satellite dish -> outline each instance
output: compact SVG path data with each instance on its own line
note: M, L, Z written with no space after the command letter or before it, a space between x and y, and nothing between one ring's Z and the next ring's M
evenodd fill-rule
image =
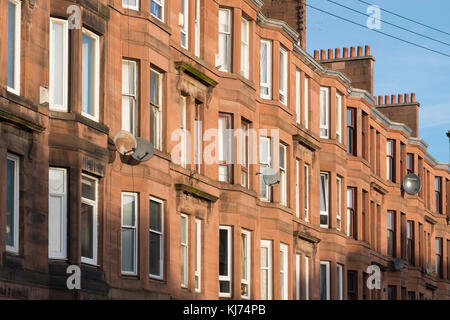
M149 141L143 138L137 137L136 140L137 144L134 153L131 154L131 157L135 160L142 162L147 161L152 157L154 153L154 149L153 144Z
M114 143L118 152L122 155L129 155L135 152L135 150L137 146L137 142L134 136L130 133L126 131L122 130L122 131L117 132L114 138Z
M432 275L434 271L433 265L432 264L428 262L427 264L426 262L426 272L428 275Z
M279 173L274 170L274 169L270 167L268 168L264 168L261 173L256 173L262 175L263 181L267 186L272 186L280 182L280 178Z
M393 265L395 270L398 271L402 269L405 265L405 260L404 260L400 258L395 258L393 261Z
M420 191L421 187L421 182L419 177L415 174L409 174L405 176L403 180L402 187L405 192L410 195L415 195Z

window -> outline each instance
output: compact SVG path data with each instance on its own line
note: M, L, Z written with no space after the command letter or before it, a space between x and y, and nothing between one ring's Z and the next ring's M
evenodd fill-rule
M395 236L396 232L395 231L396 227L395 214L396 216L395 211L388 211L387 214L387 254L390 256L395 256L395 241L396 243Z
M219 297L231 297L232 293L232 227L228 226L220 226L219 233Z
M321 172L320 175L320 227L324 228L328 228L329 224L328 218L329 214L329 173Z
M305 221L309 221L309 165L305 164L304 167L304 203L305 215L304 217Z
M186 168L187 162L188 161L187 157L188 151L187 147L189 142L188 141L187 121L186 116L187 118L187 97L185 96L181 96L180 99L180 128L182 133L181 150L181 159L180 163L183 168Z
M361 140L361 148L362 156L364 159L369 160L368 151L368 146L367 148L368 142L368 135L366 135L366 130L370 130L368 128L368 114L363 111L362 112L362 121Z
M281 300L287 300L288 298L288 246L285 244L281 243L280 246L280 296Z
M388 288L388 300L397 300L396 287L397 286L393 286L389 285Z
M164 21L164 0L151 0L150 7L150 14L162 21Z
M300 117L301 109L301 74L299 70L297 68L296 73L295 91L296 97L295 95L296 113L296 123L300 124L301 120L301 115Z
M414 291L408 291L407 300L416 300L416 296Z
M307 77L305 77L304 84L304 100L305 98L304 105L304 124L306 129L309 129L309 78Z
M288 54L286 50L282 48L280 48L280 77L279 92L279 96L280 102L284 104L285 105L287 105L287 101L288 81Z
M202 262L201 264L202 258L202 220L196 218L195 223L195 238L196 236L195 245L195 291L197 292L201 292L201 278Z
M403 177L404 175L404 171L405 165L404 167L405 162L404 160L405 148L405 144L401 142L400 143L400 158L399 163L400 161L400 177Z
M386 164L387 180L389 180L393 182L395 182L395 141L388 138L387 143L387 149Z
M201 110L203 105L196 100L195 104L194 127L194 149L195 147L194 158L195 169L199 174L201 171L201 167L203 155L203 138L202 117Z
M301 257L300 253L295 255L296 259L296 272L296 276L295 280L296 286L295 285L296 291L295 298L296 300L300 300L300 296L301 296L300 292L301 288L301 280L300 271Z
M50 43L49 54L50 58L49 67L49 106L52 110L68 112L68 59L69 55L68 48L68 22L65 20L50 18Z
M49 246L49 258L54 259L67 259L67 177L67 170L60 168L49 168L49 218L48 216L49 223L49 232L48 236Z
M320 299L323 300L330 300L330 262L328 261L320 261Z
M260 162L260 172L262 173L270 168L272 159L271 158L271 141L270 137L266 137L260 136L260 151L259 149L260 155L259 154ZM263 173L260 176L260 199L263 201L271 201L271 187L265 184L263 177Z
M200 0L195 0L195 14L194 27L195 47L195 55L198 57L200 57L200 34L201 30L200 21Z
M249 137L249 131L250 125L247 121L243 120L241 122L241 186L248 188L250 188L249 164L249 160L248 156L249 150L249 145L248 141Z
M337 177L336 180L337 203L336 206L336 229L340 231L341 229L341 220L342 196L342 181L341 177Z
M358 282L357 275L357 271L348 271L347 274L347 286L348 300L357 300L358 298L357 292Z
M295 201L296 217L299 217L300 215L300 184L299 186L300 178L300 161L297 159L296 158L295 165Z
M261 280L260 284L261 290L261 300L272 300L272 241L268 240L261 240L261 250L260 254L261 262L260 266L261 270Z
M98 181L96 178L82 174L82 181L81 216L81 256L82 263L95 264L97 263L97 223Z
M126 8L135 10L139 10L139 0L122 0L122 4L123 8Z
M358 155L357 154L356 140L356 109L354 108L349 108L351 107L347 108L347 152L354 156Z
M231 48L232 44L231 37L232 37L231 30L231 11L228 9L219 8L219 51L217 65L220 65L219 71L231 72Z
M251 248L251 233L246 230L242 230L241 235L241 297L244 299L250 299L250 279L251 263L250 259L251 255L250 256Z
M150 73L150 140L155 148L162 151L162 74L151 68Z
M439 278L443 278L443 254L442 256L443 243L442 238L436 238L435 241L435 270L436 274Z
M180 43L183 48L188 49L188 26L189 18L188 13L189 1L187 0L181 0L180 9L180 28L181 26L180 35Z
M286 167L287 146L280 144L280 156L279 154L280 160L280 204L286 206L287 206L287 165Z
M232 126L233 122L232 115L224 113L219 113L218 149L219 173L219 181L225 182L232 183L233 179L232 165L233 159L233 138Z
M409 264L414 265L414 221L409 220L408 222L407 220L407 239L406 243L407 259L409 263Z
M368 242L368 226L369 226L368 222L369 216L368 218L369 195L367 191L366 190L362 190L362 198L361 223L361 237L363 241Z
M82 113L83 115L95 121L99 121L99 73L100 68L99 45L99 37L93 33L83 28L82 41Z
M126 60L122 60L122 129L129 132L134 135L138 134L137 128L138 122L137 90L137 65L135 61Z
M241 75L245 77L247 80L249 77L249 28L250 24L248 20L247 20L243 18L241 20Z
M10 252L17 253L19 252L19 158L16 156L11 154L7 154L6 190L6 250Z
M440 177L435 177L435 211L438 213L442 213L442 178Z
M20 95L20 72L21 40L21 0L8 0L8 42L7 65L7 90L17 95Z
M122 257L122 274L130 274L134 275L137 274L137 256L138 252L137 247L137 236L138 228L137 230L138 208L138 197L136 193L122 192L122 249L121 253Z
M305 261L304 265L305 271L305 300L309 300L309 257L305 256Z
M342 141L342 97L341 95L337 93L336 96L336 137L337 141L341 143Z
M414 167L414 154L408 153L407 156L407 174L410 174L415 172Z
M181 287L187 288L188 286L188 216L184 214L181 214L181 269Z
M330 110L329 101L329 88L321 87L320 90L320 137L323 138L328 139L329 137L329 108Z
M163 279L164 253L164 202L161 200L156 198L150 197L149 201L150 206L149 229L149 240L150 246L149 251L149 273L150 277L159 279Z
M356 229L357 225L356 220L356 188L352 187L348 187L347 190L347 236L351 237L355 239L356 239Z
M337 264L337 300L343 300L343 265L339 264Z
M268 40L261 39L260 46L260 94L261 98L267 99L271 99L272 95L272 42Z

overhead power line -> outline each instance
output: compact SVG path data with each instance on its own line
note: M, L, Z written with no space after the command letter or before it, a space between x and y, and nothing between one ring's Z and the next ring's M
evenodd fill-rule
M450 35L450 33L447 32L436 28L423 23L417 21L401 15L391 11L384 9L380 7L380 9L384 11L393 15L409 21L420 25L436 31L443 33L447 35ZM362 0L356 0L358 1L365 4L370 5L374 5L372 4Z
M381 31L376 29L369 29L370 30L378 33L409 44L423 49L432 52L445 56L450 58L450 55L430 48L424 46L404 39L398 37ZM346 18L340 16L307 4L305 5L307 6L314 9L326 14L330 15L355 25L368 29L365 25L355 22Z
M408 29L390 22L379 18L374 17L370 15L359 11L347 6L343 5L332 0L327 0L327 1L351 11L352 11L364 16L375 19L379 21L395 27L400 29L414 34L428 39L445 45L450 47L450 43L445 42L428 36Z

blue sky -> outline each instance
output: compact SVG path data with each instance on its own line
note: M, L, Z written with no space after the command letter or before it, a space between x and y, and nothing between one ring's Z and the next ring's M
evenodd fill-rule
M311 55L315 49L340 48L367 44L371 46L371 53L376 59L374 69L374 96L416 92L416 100L421 104L419 112L419 136L429 144L428 152L440 162L449 162L449 141L445 134L450 127L450 57L443 56L379 34L367 28L360 27L318 11L307 6L307 30L306 49ZM421 0L364 0L367 2L430 26L450 33L450 20L447 15L450 10L450 1L446 0L425 1ZM380 31L402 38L450 55L450 39L450 35L445 34L435 31L381 11L381 19L447 43L448 45L442 44L399 29L382 22ZM325 0L307 0L308 4L354 21L365 26L368 18ZM368 5L356 0L333 0L333 1L365 13Z

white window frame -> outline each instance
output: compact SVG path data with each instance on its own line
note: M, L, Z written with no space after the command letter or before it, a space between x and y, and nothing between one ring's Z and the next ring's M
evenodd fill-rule
M343 98L341 94L337 93L336 94L336 138L339 143L342 143L342 104Z
M156 132L157 137L155 139L154 144L154 148L160 150L162 150L162 124L163 112L162 97L163 87L162 89L163 83L163 75L162 73L157 71L153 68L150 69L150 74L152 73L156 75L157 75L158 83L158 101L153 101L155 102L150 101L150 108L154 109L158 109L157 129ZM154 128L150 128L151 131ZM149 111L152 112L152 110ZM149 124L152 125L152 123Z
M300 161L301 160L297 159L295 161L295 201L296 217L299 218L300 216L300 184L299 186L300 178Z
M67 112L68 110L68 70L69 46L68 41L69 37L68 28L68 22L69 21L55 18L50 18L49 49L49 108L56 111ZM53 70L54 52L53 47L54 45L52 40L53 38L53 30L52 25L55 24L62 25L63 29L63 37L62 41L63 55L63 65L59 68L57 70ZM54 89L55 87L54 72L62 72L62 76L63 82L62 86L63 92L62 91L63 103L60 105L56 104L54 100Z
M163 22L164 22L164 0L151 0L150 3L150 14L157 19ZM161 18L158 17L151 12L151 2L153 2L160 6L161 8Z
M158 203L161 204L161 231L153 230L149 223L149 234L152 233L159 234L161 238L160 247L160 268L161 274L159 275L150 273L150 269L149 272L149 277L151 278L158 279L162 280L164 277L164 228L164 201L160 199L150 196L148 201L153 201Z
M304 81L304 124L306 129L309 129L309 79L306 75Z
M320 210L320 216L327 216L327 224L324 224L320 223L320 227L323 228L329 228L329 222L330 224L329 217L329 203L330 185L329 181L330 175L328 172L320 172L320 181L319 186L320 188L320 192L322 192L322 177L325 177L325 182L324 180L325 186L325 194L324 194L326 209L325 211ZM320 204L319 207L320 208Z
M182 1L180 5L180 15L182 15L182 19L181 16L179 22L183 23L180 26L180 44L182 48L187 49L188 49L189 45L189 36L188 38L189 32L189 0L180 0ZM181 35L185 35L185 45L181 40Z
M52 192L50 185L50 178L49 181L49 201L51 197L59 199L61 207L60 218L60 223L59 227L60 237L59 241L60 241L61 251L51 251L50 248L51 239L50 238L51 231L50 216L50 200L49 203L49 234L48 238L49 244L48 257L51 259L67 259L67 202L68 193L67 186L67 169L63 168L49 167L49 175L51 171L57 171L62 172L63 176L63 192Z
M280 282L280 299L283 300L288 300L289 294L289 283L288 279L289 271L288 261L289 261L288 257L289 257L288 253L289 253L288 245L283 243L280 243L280 280L283 282Z
M195 10L194 29L195 48L194 52L195 56L200 57L200 41L201 31L201 27L200 20L201 22L200 4L200 0L195 0Z
M231 226L221 226L223 225L219 226L219 230L226 230L228 234L227 241L227 245L228 249L227 252L227 256L228 266L227 275L220 275L219 273L219 297L231 297L232 295L233 288L232 283L232 272L233 268L232 267L233 261L232 257L233 257L232 251L233 253L232 240L233 234ZM229 288L230 288L230 292L221 292L220 289L220 281L227 281L230 283Z
M126 4L128 3L128 0L122 0L122 7L127 9L138 10L139 10L139 0L136 0L136 5L134 6L130 4Z
M272 41L264 39L260 39L260 52L262 45L266 46L267 50L267 55L266 64L264 67L262 64L261 53L260 56L260 96L261 98L271 100L272 98ZM266 69L267 78L267 82L262 82L261 78L262 70ZM261 88L267 88L268 92L268 94L264 94L261 92Z
M267 257L268 261L268 266L263 268L264 267L260 266L261 270L263 269L267 270L268 277L267 286L267 300L272 300L273 296L273 270L272 249L272 241L270 240L261 240L260 245L261 248L267 248L268 253ZM263 288L261 285L261 290L262 292ZM262 300L262 296L261 294L261 298Z
M99 122L99 110L100 82L99 77L100 79L100 37L94 33L84 28L81 30L83 34L93 39L94 43L94 51L95 49L94 58L94 68L93 72L94 72L93 78L94 82L94 88L92 88L93 96L93 104L92 109L93 107L94 116L82 110L82 115L94 121ZM82 64L83 66L83 61Z
M226 52L222 52L220 45L220 39L218 45L219 49L218 58L218 63L220 66L219 70L223 72L231 72L231 65L232 45L232 13L230 9L223 8L219 8L219 21L220 19L220 11L228 11L228 19L227 23L228 29L227 31L220 31L220 20L219 23L219 39L221 35L226 38L227 46L228 50Z
M184 273L185 275L185 282L183 282L183 277L181 277L181 287L186 288L188 287L189 281L189 266L188 268L189 260L189 232L188 234L189 228L189 220L187 215L185 214L181 214L180 227L180 244L181 248L185 247L186 251L185 260L184 262L181 254L181 259L180 259L182 274ZM182 232L181 231L182 224L181 222L184 218L186 222L185 225L186 242L183 242L183 240L181 237ZM180 253L182 252L181 250Z
M138 66L136 61L126 59L122 59L122 129L131 133L132 135L137 136L138 134L138 126L139 120L138 122L139 117L138 116L139 112L138 101L138 77L139 79L138 70ZM134 85L134 93L124 93L123 88L123 77L126 68L128 71L128 68L134 68L134 79L127 79L133 81ZM125 119L124 114L124 108L123 99L124 97L133 99L132 119L128 119L132 122L130 130L127 130L126 127L127 126L124 122Z
M201 278L202 274L201 269L202 271L202 220L198 219L195 219L195 235L196 239L195 244L195 273L194 275L196 279L195 286L195 292L201 292Z
M325 265L326 267L326 300L330 300L330 261L320 261L320 266ZM321 280L323 279L320 279L321 273L320 271L321 267L319 270L319 278L320 284L321 286Z
M21 53L21 0L8 0L8 3L11 3L15 5L15 14L14 37L14 63L13 61L14 67L14 82L13 87L7 86L7 90L17 95L20 95L20 75ZM8 32L6 38L7 48L8 46Z
M180 163L183 168L186 168L187 164L187 147L188 143L187 138L188 137L187 130L187 97L182 95L180 97L180 128L182 131L182 135L181 148L182 146L181 155L181 163Z
M137 275L138 265L138 240L137 242L138 236L138 219L139 215L138 210L138 194L130 192L122 192L121 195L121 274L128 275ZM122 270L123 239L122 234L124 229L134 229L134 244L133 248L134 248L133 257L134 271L126 271ZM123 202L124 196L134 197L135 226L123 225L123 207L124 209Z
M249 38L250 32L250 22L246 19L242 17L241 20L241 69L240 71L242 76L246 78L247 79L249 79L249 54L250 42L249 43L250 36Z
M309 168L310 168L308 164L304 164L304 209L305 210L304 212L305 216L304 217L305 221L309 221L309 176Z
M336 178L337 205L336 210L336 228L339 232L341 230L342 216L341 212L342 210L342 178L338 176Z
M309 281L310 283L309 274L309 262L310 258L306 256L304 258L305 277L305 300L309 300Z
M93 259L81 256L81 262L86 264L97 265L98 240L98 179L90 175L82 174L81 176L94 181L95 187L95 201L85 198L81 197L81 202L85 204L93 207L93 214L94 218L93 225Z
M301 120L301 73L299 69L296 69L296 75L295 90L296 98L295 96L296 112L296 123L299 124L300 124Z
M242 288L241 291L241 298L244 299L250 299L251 295L251 240L251 232L247 230L243 229L242 228L241 233L246 239L246 247L243 249L241 245L241 249L245 250L241 253L241 267L245 267L247 271L247 278L245 278L241 273L241 286L246 285L248 289L248 294L246 295L242 295ZM247 258L245 265L244 266L243 256L244 252ZM241 239L242 242L242 237Z
M288 53L285 49L280 47L280 64L279 95L279 99L282 104L287 106L288 102Z
M297 253L296 253L295 257L296 257L295 261L296 265L295 277L295 290L296 288L295 294L295 298L296 300L300 300L301 296L301 255Z
M336 271L337 271L336 279L337 283L337 300L343 300L343 265L338 263Z
M320 102L319 100L320 107L319 111L320 115L320 138L327 139L329 139L330 133L330 99L330 88L326 87L320 87ZM325 105L322 104L322 95L324 95L325 103ZM323 124L322 121L326 121ZM325 130L325 134L323 133ZM325 114L322 113L325 112Z
M8 153L7 156L7 160L12 161L14 164L14 210L13 214L14 228L14 242L13 246L6 245L6 251L11 253L18 254L19 252L19 209L20 201L19 203L20 193L20 185L19 187L20 179L19 175L20 171L20 159L18 156ZM7 190L7 186L5 184L5 190ZM6 243L6 237L5 240ZM7 172L5 175L6 176ZM6 178L5 181L6 183ZM6 217L5 220L6 222Z
M287 146L283 144L280 143L280 204L284 206L287 206L288 191L287 188L287 158L286 160L287 154ZM281 160L282 158L282 154L284 154L284 159L283 163Z
M272 164L272 148L271 137L261 136L259 137L260 141L260 145L259 143L260 149L260 172L261 172L266 168L270 168ZM266 185L265 184L266 192L266 196L264 197L260 197L261 202L262 201L269 202L271 201L271 187ZM263 143L267 143L267 151L268 149L267 161L263 161L262 158L263 158L261 153L262 151L261 144ZM260 187L261 189L261 184L264 184L262 174L260 174Z

